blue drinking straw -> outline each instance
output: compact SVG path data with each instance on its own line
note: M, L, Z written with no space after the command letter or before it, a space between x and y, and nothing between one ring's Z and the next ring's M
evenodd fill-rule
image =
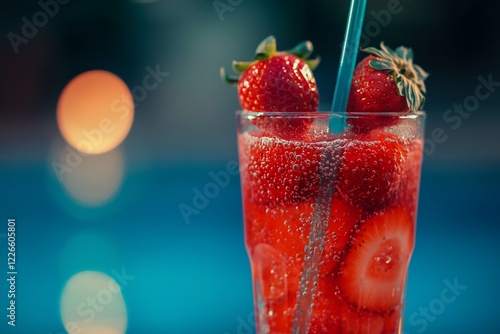
M336 85L333 98L332 109L333 112L345 112L346 110L349 93L354 69L355 68L363 22L366 4L366 0L352 0L350 6L349 14L347 24L342 51Z
M306 334L310 322L313 300L315 292L314 284L319 274L318 268L323 248L323 240L327 227L330 214L330 206L333 195L333 189L321 190L316 201L316 206L313 214L310 234L307 246L305 250L304 265L297 302L296 311L292 326L292 334ZM345 112L346 110L349 92L356 60L366 4L366 0L351 0L349 13L339 69L332 107L332 112ZM335 132L335 129L342 132L345 117L340 118L340 125L338 118L332 117L329 125L330 131ZM324 177L320 177L320 189L328 189L328 180Z

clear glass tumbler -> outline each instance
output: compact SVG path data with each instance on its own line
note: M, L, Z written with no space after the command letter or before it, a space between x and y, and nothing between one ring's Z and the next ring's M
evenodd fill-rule
M245 232L245 243L252 269L257 333L270 333L371 333L401 333L407 270L414 245L418 194L423 147L424 113L401 114L397 113L335 113L257 112L237 111L239 153Z

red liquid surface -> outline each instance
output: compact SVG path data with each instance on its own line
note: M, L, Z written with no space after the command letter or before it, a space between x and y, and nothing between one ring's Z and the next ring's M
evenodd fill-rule
M239 144L245 227L245 241L252 268L256 314L256 327L260 333L291 333L301 282L315 205L320 189L320 175L328 179L327 184L333 191L333 197L329 203L329 219L323 240L318 274L312 282L313 286L309 291L313 293L310 323L307 333L400 333L407 268L413 250L419 179L422 154L422 141L418 139L384 133L378 129L376 134L351 136L345 135L333 139L292 141L246 133L239 133Z

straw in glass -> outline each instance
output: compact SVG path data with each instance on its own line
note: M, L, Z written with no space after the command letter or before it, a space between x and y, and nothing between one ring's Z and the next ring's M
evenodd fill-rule
M292 327L292 334L306 334L310 321L313 301L316 289L315 285L319 274L319 265L323 249L323 241L327 226L330 214L330 206L334 190L326 176L320 175L320 190L316 202L312 220L312 226L308 243L305 250L304 266L301 280L295 315ZM347 102L358 50L360 37L366 5L366 0L352 0L350 6L338 75L332 106L332 111L337 112L345 112L347 106ZM338 118L332 117L330 124L330 131L337 132L338 122ZM330 157L324 156L322 165L327 167Z

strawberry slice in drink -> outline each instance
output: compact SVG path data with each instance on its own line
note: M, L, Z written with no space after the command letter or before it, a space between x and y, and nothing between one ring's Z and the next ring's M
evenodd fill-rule
M399 329L401 328L403 319L402 320L401 306L397 306L390 314L384 315L384 325L383 332L381 333L387 334L391 334L400 333Z
M249 251L252 267L254 286L254 292L260 301L257 306L259 310L257 315L261 321L269 326L268 331L272 333L290 333L297 298L305 251L310 230L311 218L314 210L311 204L303 203L292 205L282 205L275 207L259 204L248 200L245 204L245 216L246 244Z
M338 281L341 293L348 303L358 306L359 308L378 312L390 312L396 307L402 304L406 275L406 271L414 245L414 222L406 210L399 208L390 208L386 212L377 214L368 219L353 237L350 249L343 260L344 264L340 270Z

